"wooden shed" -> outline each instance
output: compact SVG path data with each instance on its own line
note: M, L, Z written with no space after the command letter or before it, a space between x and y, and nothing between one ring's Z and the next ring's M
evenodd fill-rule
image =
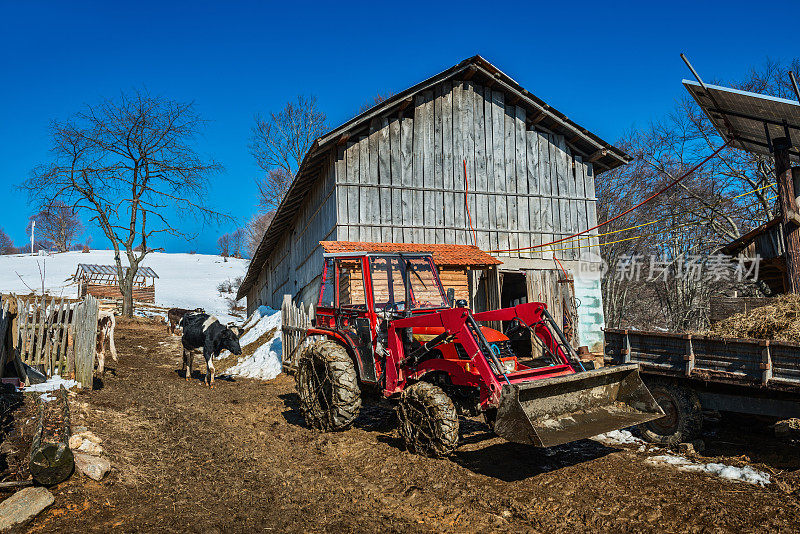
M102 299L112 299L121 300L122 296L119 286L116 267L111 265L79 264L74 277L78 284L78 294L80 298L89 295ZM137 302L155 303L155 280L158 276L152 268L140 266L134 279L133 300Z
M262 304L278 307L287 293L297 302L313 302L318 292L324 247L321 243L337 241L381 244L460 245L477 247L503 263L494 270L484 270L471 289L470 301L481 304L479 294L492 295L493 305L534 300L561 300L562 289L570 292L566 300L580 304L576 327L580 344L602 351L604 322L600 284L602 265L597 249L596 230L579 239L543 249L539 246L596 225L595 175L630 161L627 155L541 100L485 59L477 55L396 94L314 141L253 257L237 297L246 298L249 313Z

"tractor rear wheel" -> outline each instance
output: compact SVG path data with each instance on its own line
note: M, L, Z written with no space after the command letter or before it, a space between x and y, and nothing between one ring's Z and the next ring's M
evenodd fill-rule
M406 446L411 452L432 457L445 457L452 453L458 445L459 433L459 423L456 409L452 401L442 389L427 382L419 382L408 387L403 392L397 410L400 423L400 432Z
M295 376L297 389L300 399L301 410L306 421L311 427L326 431L342 430L348 427L358 415L362 401L355 365L344 347L334 341L323 341L310 346L305 350L298 363L298 369Z
M677 445L678 443L691 441L699 437L702 431L703 417L702 408L697 394L692 390L676 383L666 380L648 381L646 384L656 402L660 405L666 416L638 426L643 438L650 442L671 446Z

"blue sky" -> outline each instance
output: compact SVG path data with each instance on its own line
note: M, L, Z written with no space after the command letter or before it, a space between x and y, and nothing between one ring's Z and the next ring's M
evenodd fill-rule
M315 94L332 127L350 118L363 102L380 92L397 92L474 54L481 54L542 99L612 143L627 129L664 116L684 91L679 80L691 76L678 55L684 51L706 80L738 78L768 57L785 60L800 52L791 31L771 31L777 20L772 8L745 2L530 2L497 4L482 2L279 2L24 2L0 0L0 190L3 194L0 225L19 244L26 242L25 227L31 211L24 195L15 189L33 166L48 159L47 123L53 118L65 118L86 104L144 84L149 90L180 101L193 100L203 117L211 121L198 145L199 152L220 161L227 170L210 185L209 198L215 207L238 216L240 225L255 211L257 169L246 148L254 114L277 109L298 93ZM215 252L217 237L237 224L202 228L189 220L185 224L200 235L193 243L169 239L159 244L169 251ZM783 20L797 20L800 4L781 6ZM98 229L90 229L95 249L109 246Z

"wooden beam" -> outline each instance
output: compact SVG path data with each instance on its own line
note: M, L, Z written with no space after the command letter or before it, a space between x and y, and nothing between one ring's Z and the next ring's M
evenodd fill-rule
M413 97L409 97L405 99L404 99L398 107L399 110L402 111L408 107L413 101Z
M587 162L592 163L607 155L609 150L605 149L600 149L591 154L587 160Z
M349 139L351 135L350 132L345 132L338 138L337 143L336 141L337 146L341 146L345 144Z
M465 81L471 79L477 71L477 67L473 65L470 65L466 70L463 78Z

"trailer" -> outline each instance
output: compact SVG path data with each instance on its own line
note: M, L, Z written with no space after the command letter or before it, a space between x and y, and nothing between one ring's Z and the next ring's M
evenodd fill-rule
M702 335L611 329L605 329L605 358L608 363L616 365L638 363L643 380L666 414L663 418L649 422L639 427L644 438L652 442L671 445L696 439L702 431L703 411L732 412L765 416L784 419L800 417L800 344L767 340L726 338Z

